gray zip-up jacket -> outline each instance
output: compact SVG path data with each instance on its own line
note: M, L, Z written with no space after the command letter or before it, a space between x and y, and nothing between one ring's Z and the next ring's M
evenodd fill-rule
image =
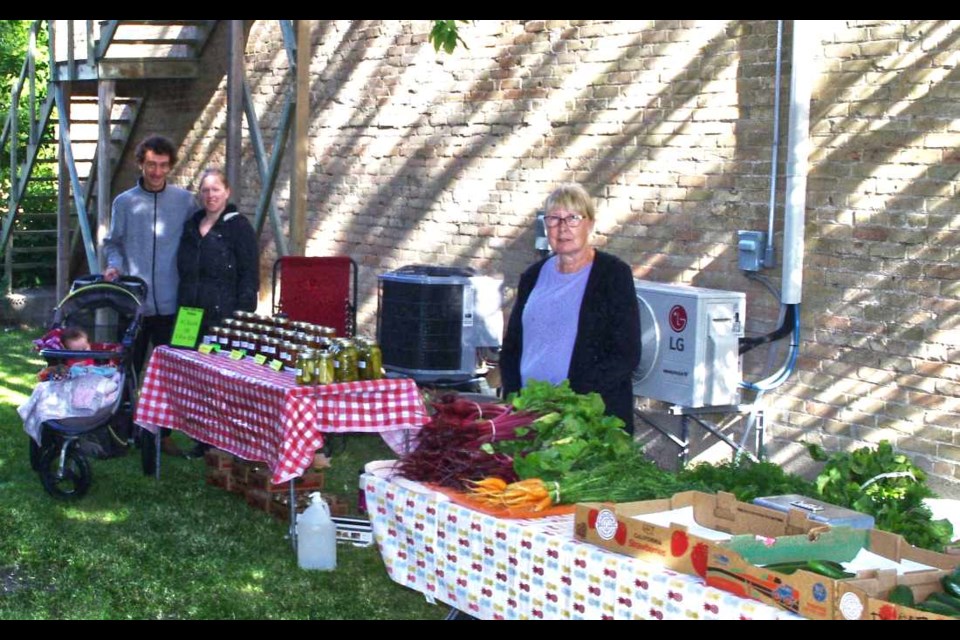
M178 276L176 258L182 232L185 222L198 205L192 192L167 184L162 191L152 192L143 188L141 177L136 186L118 195L113 202L110 229L103 242L108 267L115 267L124 275L139 276L147 282L148 292L143 311L144 316L175 314L177 307Z

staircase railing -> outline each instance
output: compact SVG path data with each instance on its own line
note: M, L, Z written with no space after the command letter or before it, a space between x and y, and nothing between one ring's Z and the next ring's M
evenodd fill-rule
M25 194L27 184L36 161L45 130L47 129L54 104L54 92L48 91L43 104L37 107L37 59L36 40L41 28L46 22L50 33L48 20L37 20L30 26L27 56L16 84L11 91L11 105L0 138L0 154L9 144L10 164L9 173L10 185L8 206L0 235L0 252L5 254L16 214ZM25 90L29 92L28 97L27 148L21 165L19 137L20 104Z

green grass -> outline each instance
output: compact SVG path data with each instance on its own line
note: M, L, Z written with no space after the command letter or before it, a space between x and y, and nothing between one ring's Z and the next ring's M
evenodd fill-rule
M91 461L94 479L88 496L73 502L56 501L43 490L37 474L29 468L27 437L15 408L28 398L43 360L35 357L30 341L37 332L6 330L0 335L0 368L5 383L0 390L0 619L441 619L448 610L426 603L422 595L390 581L376 547L360 548L338 544L338 569L332 573L299 570L287 533L287 524L247 505L243 497L206 484L204 462L164 457L160 482L142 474L137 450L124 457ZM331 439L333 468L327 470L327 490L344 496L355 505L359 470L367 460L393 457L378 436L350 435ZM183 448L191 444L180 434L173 434Z

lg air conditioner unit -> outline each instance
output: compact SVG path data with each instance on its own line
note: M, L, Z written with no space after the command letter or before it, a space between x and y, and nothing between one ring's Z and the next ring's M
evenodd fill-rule
M640 311L642 355L640 363L633 376L634 395L691 408L739 404L742 373L739 343L744 334L745 293L645 281L637 279L635 285Z

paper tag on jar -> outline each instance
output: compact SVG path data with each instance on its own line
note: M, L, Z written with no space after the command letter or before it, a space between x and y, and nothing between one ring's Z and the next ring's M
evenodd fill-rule
M275 371L279 372L283 370L284 366L283 361L276 359L272 359L269 364L269 367Z
M254 361L259 365L264 365L267 361L268 359L266 355L262 354L258 354L254 357Z
M245 350L241 349L235 349L231 351L229 357L233 360L242 360L246 354Z

